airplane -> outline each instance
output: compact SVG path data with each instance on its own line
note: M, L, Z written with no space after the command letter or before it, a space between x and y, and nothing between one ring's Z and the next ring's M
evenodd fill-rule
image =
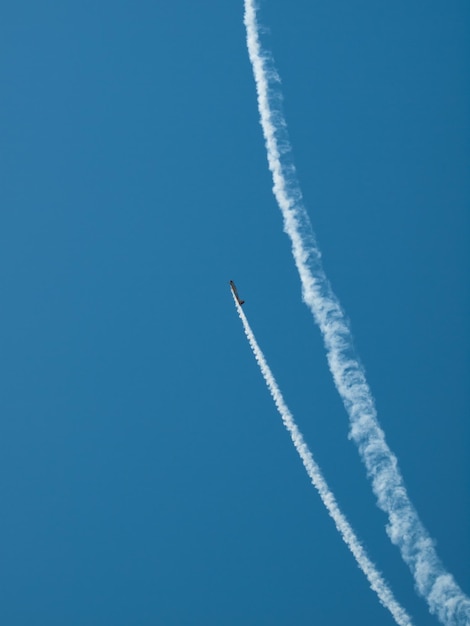
M243 305L245 301L240 299L238 294L237 289L233 281L231 279L230 281L230 286L235 297L239 305L241 306Z

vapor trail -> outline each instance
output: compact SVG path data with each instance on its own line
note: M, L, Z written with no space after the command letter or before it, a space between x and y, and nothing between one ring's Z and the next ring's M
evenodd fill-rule
M283 216L285 231L291 239L293 256L300 276L303 297L323 335L329 365L336 386L350 418L350 437L355 441L370 478L379 506L388 516L387 532L392 542L398 546L414 577L417 590L427 601L430 611L448 626L470 624L470 601L444 567L436 553L432 540L420 520L409 498L395 457L386 443L384 433L378 423L374 401L362 367L354 350L352 336L346 318L326 276L321 261L321 255L302 198L300 187L290 154L291 150L287 127L282 110L278 75L271 57L261 46L254 0L244 0L245 8L244 21L247 34L247 45L255 79L260 117L267 151L268 164L273 178L273 191Z
M311 480L342 538L352 553L360 568L367 578L372 589L377 595L382 605L389 610L396 622L401 626L412 626L411 618L394 597L392 592L380 573L370 559L343 513L341 511L332 492L327 484L290 411L286 404L275 379L257 342L253 332L241 307L232 293L238 313L243 325L245 333L256 360L283 422L291 437L293 443Z

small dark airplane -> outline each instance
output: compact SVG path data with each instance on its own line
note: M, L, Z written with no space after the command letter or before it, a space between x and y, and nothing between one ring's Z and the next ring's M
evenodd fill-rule
M245 301L240 299L237 289L233 281L231 279L230 282L230 286L235 297L239 305L241 306L243 305Z

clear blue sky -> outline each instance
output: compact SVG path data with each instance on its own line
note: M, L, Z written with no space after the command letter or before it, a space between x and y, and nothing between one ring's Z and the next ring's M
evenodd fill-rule
M24 0L0 8L1 149L0 154L0 357L0 622L5 625L90 626L286 626L394 623L367 585L312 488L271 401L245 339L230 296L228 280L235 279L249 319L291 409L350 522L418 626L437 623L414 592L411 576L384 532L385 516L377 509L356 450L347 437L349 422L331 381L320 336L300 298L299 282L272 193L245 42L242 1L110 2L106 0L40 3ZM284 105L304 197L322 250L326 270L348 314L389 443L398 457L411 497L437 545L440 556L466 592L470 592L469 262L470 146L470 11L465 1L327 2L263 2L260 16L283 81Z

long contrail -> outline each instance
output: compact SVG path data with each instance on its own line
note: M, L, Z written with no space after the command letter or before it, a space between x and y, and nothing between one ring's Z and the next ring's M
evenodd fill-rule
M392 542L398 546L402 556L412 572L418 592L426 599L430 610L443 623L450 626L470 624L470 601L444 567L435 550L432 540L420 520L408 496L395 456L386 443L384 433L377 421L375 404L362 367L354 350L352 336L347 320L326 276L321 261L321 256L306 209L303 204L301 190L290 154L291 150L287 127L282 110L278 75L271 57L261 46L254 0L245 0L244 22L247 34L247 45L256 85L259 113L267 151L268 164L273 178L273 192L283 215L284 229L291 239L293 256L300 276L303 297L323 335L329 365L336 386L350 418L350 435L357 445L371 481L379 506L388 516L387 532Z
M389 610L396 622L401 626L411 626L412 622L411 618L394 597L386 582L369 557L337 503L333 493L328 486L289 409L286 404L276 381L258 344L245 315L235 296L232 291L233 297L249 343L262 374L284 424L301 459L306 471L341 536L353 555L360 568L367 578L373 591L375 591L382 605Z

